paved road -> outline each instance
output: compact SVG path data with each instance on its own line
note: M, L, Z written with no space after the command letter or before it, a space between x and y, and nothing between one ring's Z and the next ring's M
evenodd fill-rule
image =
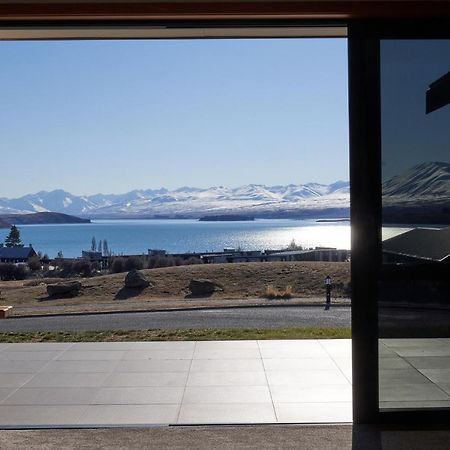
M325 312L323 307L309 307L269 307L201 310L162 312L102 314L92 315L82 315L24 318L11 318L0 322L0 331L82 331L118 329L127 330L155 329L194 328L270 328L315 326L326 327L341 327L350 326L350 307L337 307Z

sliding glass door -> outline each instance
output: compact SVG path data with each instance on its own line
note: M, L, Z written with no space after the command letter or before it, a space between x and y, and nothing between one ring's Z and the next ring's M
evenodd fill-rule
M380 273L378 306L379 332L379 406L382 411L431 408L450 408L450 40L427 40L381 39L380 46L381 153L382 201L382 265Z
M433 23L360 23L349 26L349 71L352 228L352 301L354 409L355 422L429 421L434 422L447 421L450 416L450 44L449 23L437 21Z

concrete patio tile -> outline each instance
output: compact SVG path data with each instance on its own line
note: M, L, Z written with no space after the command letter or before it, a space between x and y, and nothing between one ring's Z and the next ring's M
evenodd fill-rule
M194 351L193 349L176 350L170 349L156 349L150 350L135 350L129 351L124 354L123 360L162 360L160 359L169 360L187 360L192 359Z
M99 350L93 351L82 351L73 350L62 353L56 360L63 361L76 361L99 360L122 360L126 352L122 350L112 351L103 351Z
M450 384L450 369L420 369L420 372L430 380L434 383L445 384L445 383Z
M379 356L382 357L386 358L389 357L398 357L398 354L392 349L388 347L379 341L378 352L379 350Z
M103 385L109 387L123 387L158 386L162 387L167 386L174 386L185 387L188 376L188 372L147 372L143 373L135 372L121 373L117 372L109 375L107 379L105 380Z
M49 361L35 361L25 360L23 361L2 361L0 364L0 373L6 374L9 373L32 373L37 372L43 368Z
M441 389L449 395L449 400L450 398L450 383L443 383L439 382L438 385L440 389Z
M197 372L236 371L264 371L263 363L261 359L237 359L215 360L207 360L200 359L196 360L193 360L191 365L190 372Z
M399 356L406 358L413 357L431 357L450 356L450 346L434 347L424 347L418 346L416 347L397 347L395 350Z
M440 338L388 338L390 339L383 338L382 343L388 347L394 349L399 347L403 348L408 347L415 347L419 346L424 347L434 347L447 344Z
M352 393L349 380L351 375L350 342L303 340L254 341L94 343L42 344L9 345L0 351L0 372L5 365L11 373L0 373L0 422L2 413L7 415L5 425L29 426L36 425L147 425L183 423L257 423L277 422L274 404L279 410L279 420L287 422L347 422ZM405 375L407 380L426 379L422 385L435 387L445 398L426 400L441 402L450 401L450 397L436 387L413 368L405 368L403 372L394 376ZM394 354L395 358L388 362L387 367L403 367L401 358ZM442 349L447 343L440 341ZM388 369L388 376L395 370ZM63 408L68 414L60 414Z
M280 403L319 403L342 402L351 402L352 396L352 390L350 384L346 385L340 385L339 387L327 385L323 386L270 386L273 401L275 404Z
M73 344L70 349L70 351L121 351L134 350L136 346L136 342L79 342Z
M194 350L197 344L197 341L166 341L162 340L160 341L140 341L134 342L134 346L133 350Z
M280 340L258 340L258 344L261 349L283 349L306 350L322 349L320 344L317 339L288 339L284 340L282 339Z
M16 388L8 388L0 387L0 403L1 403L9 396L16 391Z
M436 400L434 401L396 401L398 402L392 401L380 401L380 408L385 409L411 409L434 408L450 408L450 400L446 401L440 401Z
M258 423L271 423L276 422L276 419L272 403L269 402L265 403L230 403L208 404L182 404L177 424L184 424L201 423L205 424Z
M28 351L16 351L18 352L10 351L6 351L4 352L0 352L0 364L4 364L8 361L50 361L62 354L62 351L38 351L34 352Z
M253 371L247 372L242 371L240 372L227 372L224 371L220 372L190 372L187 382L187 386L267 386L267 382L266 375L262 372Z
M450 356L450 341L446 341L442 339L435 338L431 339L383 339L383 343L400 356L404 357L439 356Z
M387 384L380 387L380 401L421 401L444 400L450 400L449 396L433 383L429 382L430 383L422 383L418 384L408 383Z
M30 380L34 375L34 373L0 373L0 388L16 388L20 387Z
M227 341L198 341L196 344L196 350L202 350L206 349L208 350L225 349L229 350L234 349L259 349L258 341L254 340L229 340Z
M303 370L336 370L336 365L331 358L327 357L328 358L276 358L264 359L263 363L266 371L287 370L293 371L295 372Z
M199 360L200 359L260 359L261 357L260 352L258 348L246 348L224 349L208 349L196 348L195 353L194 351L193 359Z
M133 342L133 350L194 350L195 346L197 345L197 341L149 341L145 342Z
M178 405L90 405L84 411L81 417L78 418L77 425L108 425L112 424L117 425L160 425L176 423L180 406Z
M264 386L208 386L196 387L188 386L186 388L183 400L183 404L194 403L198 404L203 403L270 403L271 401L270 393L268 387Z
M352 382L352 379L353 375L352 368L348 368L350 369L341 369L344 375L351 385Z
M381 357L379 360L379 366L380 370L405 369L411 369L411 364L408 363L405 359L398 357Z
M318 423L333 422L337 423L348 422L352 422L352 402L346 402L318 403L311 402L309 403L275 403L275 408L279 424L280 423Z
M340 369L346 369L344 370L350 369L351 371L352 365L351 355L347 357L337 357L333 358L333 362L335 363L335 368L336 366Z
M80 418L86 409L87 405L48 405L44 406L40 405L0 405L0 426L23 426L28 427L44 425L48 426L63 425L73 425L77 424Z
M408 363L418 369L450 369L450 356L425 356L421 357L411 357L405 358Z
M429 383L429 380L417 370L413 368L409 368L407 369L383 369L379 370L379 377L380 385L384 385L386 384L393 385L406 383L413 384L425 383Z
M109 375L106 373L52 373L51 375L47 373L37 373L24 387L28 388L33 387L100 387Z
M334 370L309 370L305 369L300 371L266 371L268 382L270 386L281 385L287 386L294 385L314 386L335 385L349 385L349 382L339 369L335 368Z
M86 405L90 403L98 389L96 388L89 388L71 387L57 388L53 387L51 388L23 388L19 389L6 399L2 404L7 405Z
M313 347L297 348L293 347L289 348L261 348L261 354L264 359L274 358L278 359L283 358L321 358L321 359L329 357L329 356L323 347L319 346L317 347Z
M319 341L320 345L324 348L330 356L334 358L337 357L351 357L352 351L352 345L350 340L336 339L320 339Z
M34 352L39 351L64 351L70 348L74 343L15 343L8 346L4 351L15 351L13 352L22 351Z
M89 403L100 405L121 405L144 404L181 404L184 391L184 387L119 387L115 388L109 387L100 389L94 399Z
M106 360L98 361L94 360L76 361L65 360L63 361L58 360L56 361L50 361L47 365L43 367L40 373L90 373L103 372L108 373L113 371L117 365L119 361L110 360Z
M127 372L188 372L191 364L191 360L123 360L118 362L117 366L115 367L115 371L124 373Z

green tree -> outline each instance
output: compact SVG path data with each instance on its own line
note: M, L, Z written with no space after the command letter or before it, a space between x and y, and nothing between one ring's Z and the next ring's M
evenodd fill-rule
M24 246L21 240L20 236L20 232L18 228L14 225L12 225L9 233L5 240L5 246L8 247L22 247Z
M96 240L95 236L93 236L91 242L91 251L95 252L97 248Z
M111 256L111 252L109 250L108 243L106 239L104 239L103 242L103 255L106 256Z

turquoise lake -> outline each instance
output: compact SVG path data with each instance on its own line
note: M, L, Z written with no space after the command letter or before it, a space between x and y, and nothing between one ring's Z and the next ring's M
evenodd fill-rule
M266 220L262 219L248 222L200 222L196 220L95 220L88 224L38 225L19 226L23 243L27 245L32 244L35 249L54 257L61 250L66 258L81 256L81 251L90 248L93 235L97 241L106 239L111 251L116 254L140 254L147 253L148 249L164 249L171 253L219 251L226 247L239 247L245 250L279 249L287 247L292 240L305 247L328 246L346 249L350 249L350 227L349 222L319 223L314 220ZM4 240L9 230L3 228L0 232L0 243ZM397 233L407 229L395 228L387 231L389 235Z

